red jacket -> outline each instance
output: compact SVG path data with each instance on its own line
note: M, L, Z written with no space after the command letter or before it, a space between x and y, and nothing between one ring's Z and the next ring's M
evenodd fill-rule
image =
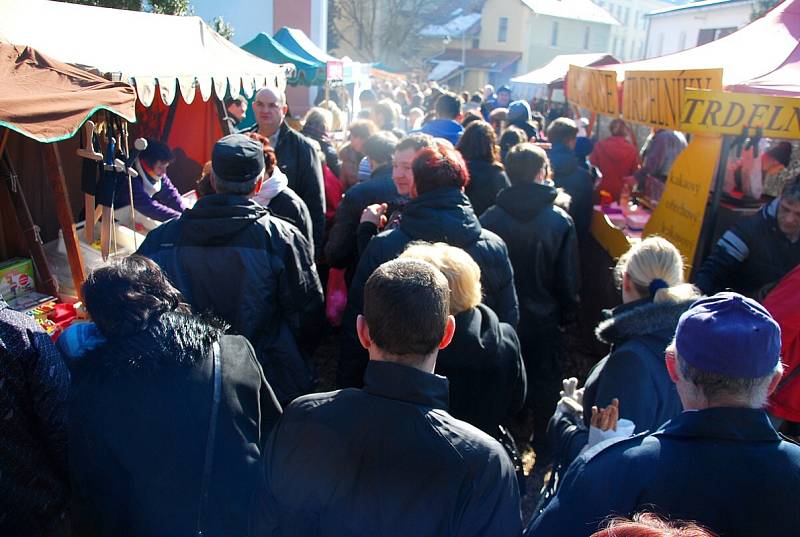
M785 368L784 378L800 366L800 265L783 278L764 300L764 305L779 324L782 332L782 360ZM770 396L768 407L769 412L778 417L795 422L800 422L800 373L794 376L791 380Z
M341 201L343 193L341 182L325 163L323 163L323 175L325 194L326 209L325 214L326 222L331 222L335 216L336 210Z
M622 179L633 174L639 168L639 156L636 147L623 137L619 136L610 136L595 144L594 148L590 156L590 162L602 172L603 178L595 190L607 190L615 200L619 199L622 189Z

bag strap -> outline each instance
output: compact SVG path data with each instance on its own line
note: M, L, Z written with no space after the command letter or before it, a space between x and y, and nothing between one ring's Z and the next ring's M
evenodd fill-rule
M220 349L218 341L214 341L211 347L213 393L206 445L202 479L196 531L196 537L202 537L204 533L206 507L208 502L209 486L213 463L214 450L220 400L221 400L221 372Z

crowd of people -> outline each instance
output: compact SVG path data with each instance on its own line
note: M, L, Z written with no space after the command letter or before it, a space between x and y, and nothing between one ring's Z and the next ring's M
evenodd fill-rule
M382 84L359 95L361 111L341 145L330 134L344 122L335 101L323 101L309 111L298 129L290 127L285 95L271 88L258 90L252 103L255 125L236 131L246 109L240 98L225 103L233 132L217 141L197 185L197 203L188 209L165 173L174 155L155 140L140 154L134 192L117 196L149 220L149 232L136 253L91 272L81 291L89 319L68 328L54 344L29 319L0 303L0 534L63 536L323 536L411 535L430 536L723 536L792 535L800 531L800 447L776 431L800 421L800 266L800 175L787 182L779 196L723 234L690 283L679 249L662 237L638 241L615 265L620 303L595 330L611 351L594 366L582 386L567 368L566 332L577 322L584 280L606 276L601 266L590 272L579 260L588 242L592 206L603 196L618 200L631 189L657 193L686 140L680 133L660 129L649 139L642 159L623 120L612 121L608 138L594 142L566 110L538 110L525 100L513 100L508 86L457 95L434 85ZM552 468L544 490L527 490L520 454L508 426L517 419L530 420L537 464ZM335 391L321 392L314 357L323 341L335 341ZM540 496L532 517L521 518L521 497Z

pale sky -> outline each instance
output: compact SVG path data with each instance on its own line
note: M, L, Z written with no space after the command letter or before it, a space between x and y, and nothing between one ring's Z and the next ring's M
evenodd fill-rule
M264 32L270 35L272 34L272 0L190 0L197 15L208 21L221 14L226 22L232 25L235 33L232 41L237 45L242 45L249 41L260 32Z

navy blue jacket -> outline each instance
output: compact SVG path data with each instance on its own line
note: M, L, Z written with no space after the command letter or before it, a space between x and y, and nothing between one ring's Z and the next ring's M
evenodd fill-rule
M265 374L282 404L312 390L312 369L306 358L310 348L303 347L316 339L322 320L323 294L310 245L300 230L251 199L241 196L216 194L203 197L180 217L164 224L149 233L137 252L156 262L197 313L210 313L230 324L232 333L244 336L252 343Z
M591 220L593 188L593 177L588 171L578 166L574 152L565 145L558 143L554 143L548 153L553 173L553 180L556 187L562 188L572 197L569 212L575 224L577 235L581 240L587 236Z
M564 536L577 537L591 535L609 514L627 516L644 509L675 519L694 520L725 537L750 537L772 535L797 535L800 524L800 446L784 441L773 428L764 410L740 408L712 408L703 410L683 412L652 435L639 435L616 442L602 443L589 450L576 460L564 476L560 490L542 514L529 525L526 534L533 537Z
M724 233L709 256L702 264L695 277L695 283L704 292L709 295L728 288L749 296L756 296L766 285L776 283L795 267L800 264L800 241L792 243L778 227L777 214L780 198L766 205L757 213L741 220L732 228Z
M365 374L365 389L349 389L305 396L289 404L264 449L264 488L258 499L254 536L350 537L426 536L519 536L521 532L518 488L513 465L500 444L478 429L447 413L448 385L447 379L396 363L370 361Z
M652 432L681 412L682 407L676 387L670 378L664 360L665 350L673 338L680 315L689 308L693 300L676 303L655 304L646 299L616 307L611 313L611 317L600 323L595 332L599 340L612 345L611 353L596 364L587 378L583 401L584 423L575 423L572 416L556 414L551 422L550 435L557 444L559 457L566 467L587 443L592 406L605 407L615 398L619 399L620 417L633 421L636 427L635 433Z

